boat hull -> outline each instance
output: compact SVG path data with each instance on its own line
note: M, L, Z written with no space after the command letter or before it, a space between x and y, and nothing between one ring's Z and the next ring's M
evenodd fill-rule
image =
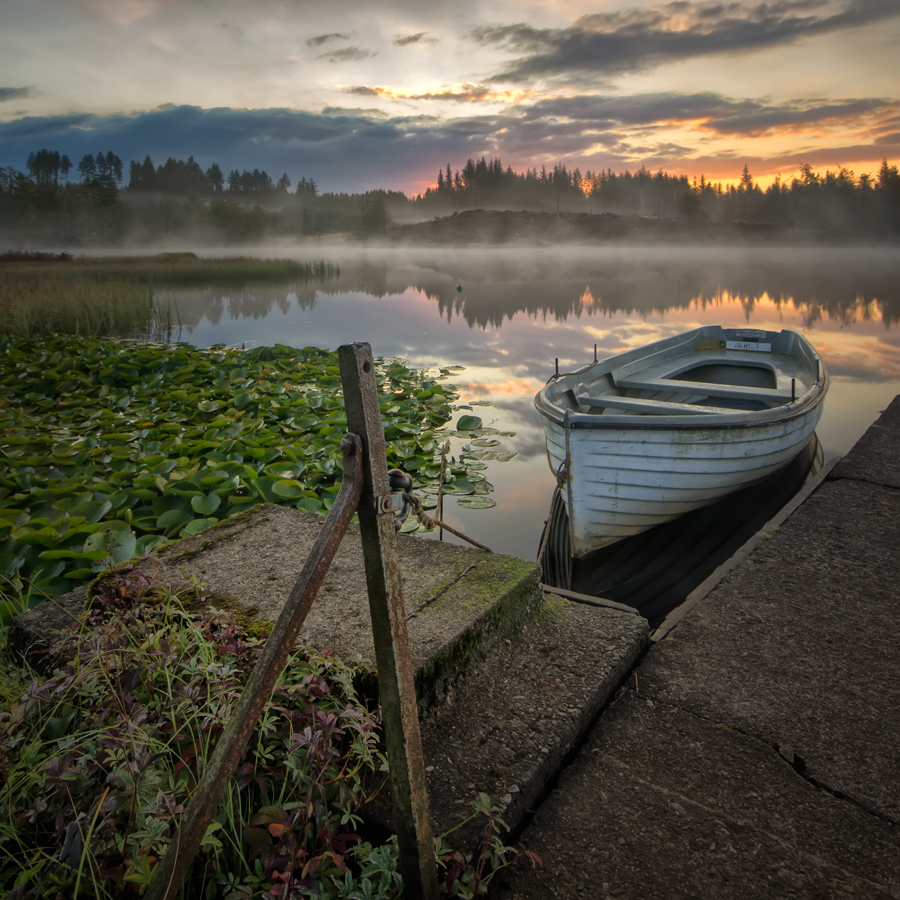
M792 461L813 435L821 415L821 405L804 414L779 423L722 428L665 430L653 429L604 429L602 435L590 430L568 429L544 419L551 467L561 473L564 500L569 515L573 555L579 556L714 502L728 494L760 481Z
M707 505L762 480L790 463L810 441L821 416L828 375L815 357L803 395L760 411L716 410L714 415L699 408L696 415L682 401L691 394L670 392L679 402L661 402L662 415L632 414L615 409L605 410L606 415L586 415L582 406L569 410L553 409L539 393L536 403L542 415L550 466L556 474L569 519L572 555L578 557ZM600 384L606 370L615 381L615 364L605 367L602 362L581 373L560 377L555 396L561 396L562 389L584 377ZM613 402L638 405L655 402L624 394L612 394ZM578 384L579 393L599 393L590 385Z

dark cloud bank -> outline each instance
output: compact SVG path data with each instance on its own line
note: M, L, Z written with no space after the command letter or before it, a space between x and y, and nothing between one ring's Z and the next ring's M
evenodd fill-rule
M286 171L292 179L314 177L322 189L352 191L407 185L415 178L429 179L448 161L457 168L469 157L498 156L519 168L550 157L588 168L687 165L692 154L688 147L662 143L657 128L682 121L720 136L756 136L782 130L799 130L810 125L872 122L872 145L829 146L819 138L814 149L797 159L815 165L831 165L852 159L890 157L898 148L900 103L880 97L776 104L728 98L711 92L691 94L657 93L630 96L589 96L549 99L493 114L475 114L444 120L428 116L383 117L374 111L330 109L317 113L283 109L247 110L170 106L131 115L97 116L83 113L49 117L25 117L0 124L0 164L22 168L29 154L43 148L56 149L76 161L85 153L112 150L126 161L150 155L157 166L168 157L185 158L192 154L204 168L216 160L225 170L263 168L275 177ZM744 159L735 157L735 177L740 173ZM717 159L707 157L711 170Z
M794 43L803 39L859 27L900 15L898 0L849 0L836 8L826 0L784 0L770 4L677 1L652 7L587 15L565 29L539 29L523 23L483 27L473 30L472 37L480 43L507 47L516 57L494 77L498 81L525 82L538 78L570 80L580 74L611 77L685 59L729 53L739 53Z

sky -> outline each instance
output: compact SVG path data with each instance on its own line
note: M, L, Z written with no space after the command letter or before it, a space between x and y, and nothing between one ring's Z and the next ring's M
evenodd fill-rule
M803 162L820 171L846 166L857 174L877 172L881 160L900 161L900 0L675 0L661 3L642 0L466 0L428 5L416 0L101 0L0 0L0 165L24 169L28 154L43 148L65 152L76 164L83 154L111 150L126 162L149 155L155 164L192 155L205 169L215 160L224 171L260 168L277 177L314 178L321 191L362 191L381 187L415 194L434 184L439 168L461 169L468 158L497 157L517 171L565 164L571 170L657 170L726 182L738 180L745 165L762 186L778 175L789 181Z

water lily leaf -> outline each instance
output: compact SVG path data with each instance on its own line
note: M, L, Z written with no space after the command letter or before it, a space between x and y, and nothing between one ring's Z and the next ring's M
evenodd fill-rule
M136 537L131 530L115 530L108 528L91 534L84 543L84 553L103 553L106 560L114 566L128 561L134 556L136 545Z
M482 426L482 420L480 417L472 415L463 415L458 420L456 424L457 431L469 431L481 428Z
M267 502L277 502L278 495L274 493L273 487L277 480L268 476L261 476L250 481L250 486L255 493L262 499Z
M478 438L471 441L471 445L477 447L496 447L500 445L500 441L495 439L482 438Z
M272 486L272 492L280 497L291 499L295 499L301 497L306 491L305 487L299 481L295 480L282 479L274 482Z
M475 495L461 498L457 501L458 505L473 509L487 509L496 506L496 501L489 497L481 495Z
M248 390L239 390L233 395L232 402L233 406L237 409L243 409L251 403L253 399L252 393Z
M213 513L221 506L222 499L214 493L206 495L196 495L191 498L191 505L194 511L202 515L207 516Z
M217 522L217 520L212 518L202 518L200 519L195 519L191 521L180 530L180 536L190 536L199 533Z
M457 494L462 495L474 493L475 487L471 482L463 478L457 478L452 482L445 484L443 490L445 494Z
M507 453L501 453L497 454L496 459L502 462L507 462L512 460L519 456L519 452L509 452Z
M157 528L167 530L192 518L190 514L186 511L181 509L170 509L159 516L156 523Z
M157 547L167 544L166 539L157 535L148 535L138 538L136 545L136 555L144 555L149 553Z
M48 548L52 547L58 542L60 537L59 532L55 527L49 526L32 530L26 526L15 530L12 534L13 540L26 545L34 545Z

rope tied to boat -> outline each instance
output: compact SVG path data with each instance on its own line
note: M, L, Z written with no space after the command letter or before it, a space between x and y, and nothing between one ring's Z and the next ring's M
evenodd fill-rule
M394 524L395 530L399 531L411 511L421 525L431 530L441 528L468 543L488 553L494 553L490 548L465 534L438 518L430 516L425 510L420 499L413 492L413 480L411 475L397 468L388 471L390 485L393 490L402 492L403 505L399 514L394 516Z

